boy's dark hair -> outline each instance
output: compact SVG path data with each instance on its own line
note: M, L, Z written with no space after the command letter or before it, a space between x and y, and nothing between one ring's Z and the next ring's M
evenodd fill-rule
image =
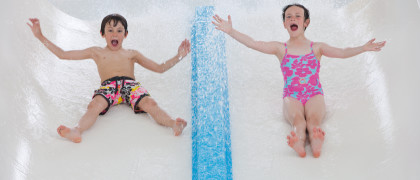
M290 4L284 7L283 10L282 14L283 20L284 23L285 19L285 13L287 9L293 6L296 6L302 8L304 11L304 21L307 21L305 20L310 19L309 16L309 10L307 8L300 4L296 3L292 4Z
M111 26L111 21L115 22L113 24L114 28L120 21L122 25L123 25L125 30L125 34L128 33L127 26L128 26L127 23L126 19L122 16L118 14L111 14L105 17L104 18L101 24L101 34L104 35L105 33L104 29L106 24L109 23Z

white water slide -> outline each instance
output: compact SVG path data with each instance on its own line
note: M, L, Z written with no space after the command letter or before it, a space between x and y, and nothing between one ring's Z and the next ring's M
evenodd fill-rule
M83 141L78 145L62 138L55 131L60 124L74 126L85 111L95 89L99 87L100 80L94 61L61 61L50 52L34 37L26 24L31 17L39 17L44 35L65 50L81 49L93 46L106 46L99 33L102 18L111 13L119 13L127 18L129 35L124 42L124 48L136 49L157 62L162 62L175 55L179 44L185 38L190 39L191 26L196 6L212 5L222 17L232 16L234 27L258 40L287 41L288 35L282 24L281 11L284 6L293 2L303 3L311 12L311 23L305 34L311 40L325 42L336 47L351 47L363 44L372 38L388 41L380 53L369 52L347 59L322 58L320 77L324 89L327 108L327 116L321 127L327 132L321 158L313 158L309 146L307 158L301 158L286 144L286 137L293 128L283 119L282 100L283 79L278 60L274 57L251 50L226 36L226 50L229 85L229 96L231 127L232 173L234 179L323 179L420 179L420 104L420 58L420 8L417 0L312 0L290 1L266 0L250 1L174 1L168 0L146 1L124 0L120 1L66 0L4 0L1 5L0 90L1 97L0 144L0 179L154 179L170 179L183 180L192 178L191 147L191 126L187 127L181 137L174 137L170 129L159 126L146 114L134 114L128 106L120 105L112 108L106 115L99 118L94 126L83 134ZM173 117L184 117L191 125L191 55L164 74L153 73L136 64L135 76L165 110Z

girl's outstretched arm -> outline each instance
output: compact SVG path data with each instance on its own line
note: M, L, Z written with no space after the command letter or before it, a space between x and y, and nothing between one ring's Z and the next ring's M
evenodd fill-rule
M213 16L214 20L216 20L211 22L217 27L215 28L224 32L229 35L236 40L241 43L248 47L266 54L279 54L280 52L281 43L272 41L273 42L256 41L249 36L240 32L236 30L232 27L232 22L230 14L227 21L221 18L216 14L217 15Z
M320 50L322 55L333 58L348 58L359 54L368 51L380 51L382 47L384 47L386 42L385 41L376 43L374 43L375 39L372 39L362 46L351 48L338 48L327 45L329 44L324 43L320 43Z
M31 29L35 37L41 41L44 45L45 46L60 59L75 60L79 60L92 58L92 48L89 48L82 50L65 51L60 48L53 43L44 36L43 35L41 31L40 24L39 20L36 18L32 18L28 20L30 20L32 24L27 23L27 24Z

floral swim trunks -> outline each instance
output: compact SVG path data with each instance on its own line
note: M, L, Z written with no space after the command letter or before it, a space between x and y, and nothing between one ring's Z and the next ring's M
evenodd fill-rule
M150 96L146 89L142 87L140 83L129 77L121 76L123 77L117 76L106 80L101 83L101 87L97 90L95 90L93 98L98 95L100 95L106 99L108 103L108 107L99 114L104 115L108 111L111 106L117 105L124 102L131 106L135 113L143 113L144 111L137 107L140 100L146 96Z

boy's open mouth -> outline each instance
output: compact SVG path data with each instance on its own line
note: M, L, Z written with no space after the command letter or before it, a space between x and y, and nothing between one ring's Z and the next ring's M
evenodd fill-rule
M113 46L117 46L118 44L118 40L111 40L112 47Z
M293 23L290 27L292 31L296 31L298 29L298 25L294 24Z

